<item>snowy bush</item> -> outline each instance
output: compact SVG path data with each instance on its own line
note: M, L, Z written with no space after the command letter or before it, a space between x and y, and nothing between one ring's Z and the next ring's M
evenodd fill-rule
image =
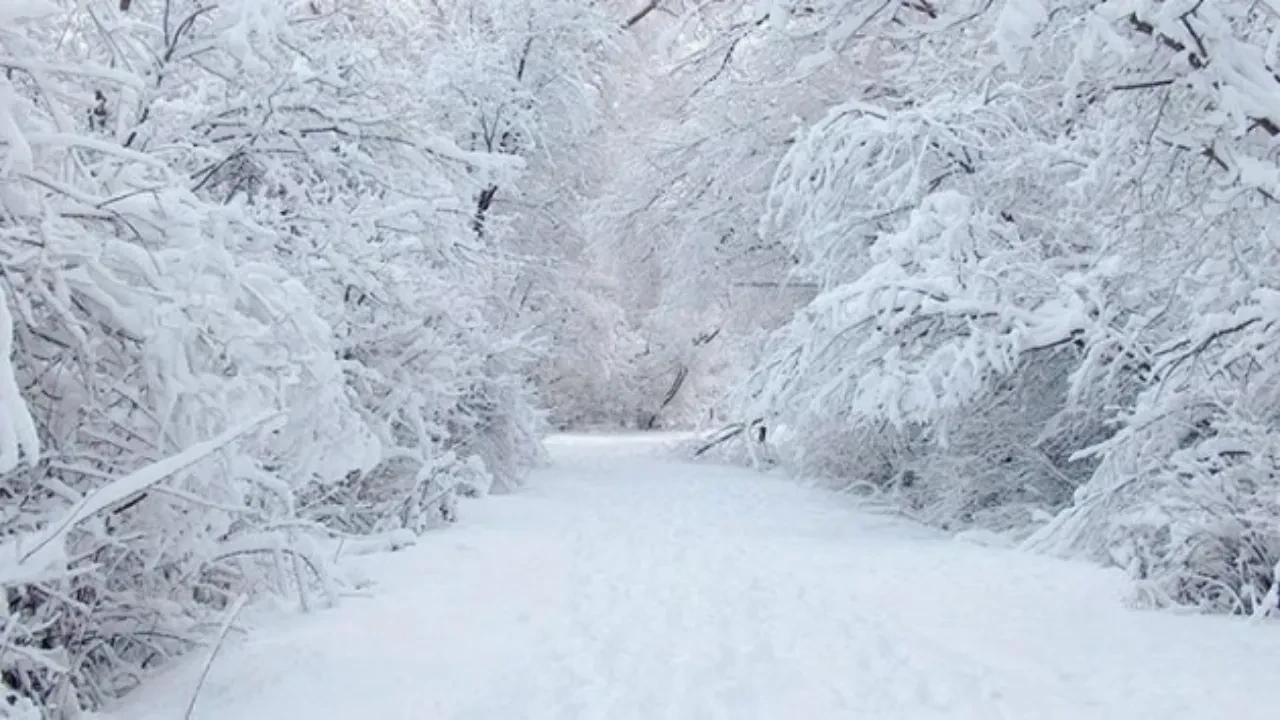
M789 428L778 454L803 472L866 480L886 499L927 522L950 527L978 524L1032 536L1031 546L1086 553L1131 568L1149 601L1252 614L1276 611L1276 496L1272 460L1274 369L1272 296L1278 286L1274 206L1280 176L1273 150L1280 114L1274 42L1280 16L1267 4L1141 1L861 4L833 2L753 4L764 39L803 72L850 61L860 70L825 116L812 117L778 163L760 228L760 243L787 246L798 261L791 277L818 285L818 296L770 339L749 381L738 390L739 416ZM773 98L784 103L791 85L777 82Z
M321 542L332 535L426 528L452 519L456 493L511 487L537 458L541 420L528 377L538 354L518 335L499 332L506 301L491 292L511 261L478 242L467 209L477 185L513 176L520 163L453 144L452 128L431 126L417 68L432 53L414 34L422 22L406 9L376 3L142 2L8 2L0 11L0 536L0 574L6 594L0 669L13 712L34 702L48 716L69 716L132 688L157 664L204 641L239 594L279 593L307 607L333 599Z
M1275 314L1280 293L1267 287L1253 290L1225 312L1197 316L1183 336L1153 351L1153 381L1122 416L1122 430L1090 451L1103 459L1091 482L1078 493L1075 504L1033 538L1033 546L1062 551L1082 549L1127 567L1139 581L1144 598L1158 604L1190 605L1210 610L1263 615L1276 612L1277 564L1280 560L1280 482L1277 473L1276 355Z
M5 682L10 688L63 714L127 689L138 681L138 671L199 641L201 627L235 594L275 585L298 590L326 579L295 532L277 529L293 516L293 488L342 475L344 462L359 463L364 425L335 379L341 378L328 329L307 293L273 262L236 259L225 239L262 233L234 209L202 203L164 155L174 148L143 150L109 137L92 98L139 93L148 86L143 77L66 52L50 57L59 32L90 42L68 15L43 14L6 27L1 37L9 66L0 113L9 159L2 177L5 290L13 335L16 383L44 448L37 457L27 432L5 468L6 624ZM169 463L234 428L242 428L220 444L235 451L198 464L182 463L168 468L166 482L106 501L127 477ZM9 391L8 416L20 419L21 400ZM246 420L266 414L275 420L243 426Z

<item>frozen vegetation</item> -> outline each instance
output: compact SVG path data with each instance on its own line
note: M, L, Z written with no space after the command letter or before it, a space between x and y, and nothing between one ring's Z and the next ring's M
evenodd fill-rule
M275 717L460 717L1266 718L1280 705L1266 678L1280 656L1280 4L1278 0L0 0L0 718ZM550 431L690 431L669 444L607 434L543 443Z

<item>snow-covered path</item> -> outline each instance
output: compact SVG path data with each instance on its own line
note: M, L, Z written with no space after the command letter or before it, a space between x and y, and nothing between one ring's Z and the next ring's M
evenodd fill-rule
M961 718L1039 720L1274 719L1280 707L1280 627L1231 620L1126 611L1121 604L1123 583L1113 572L964 543L849 508L836 496L744 470L684 464L657 456L651 439L560 438L552 443L557 465L538 474L526 492L466 504L459 526L427 536L416 548L361 560L379 586L373 597L348 599L337 608L287 619L223 648L201 693L195 717L208 720L660 719ZM198 658L156 679L113 713L122 720L181 719L200 667Z

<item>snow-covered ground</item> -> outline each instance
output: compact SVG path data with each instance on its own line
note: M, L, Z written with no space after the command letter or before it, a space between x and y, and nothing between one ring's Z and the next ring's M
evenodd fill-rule
M1185 617L1124 609L1124 579L1112 572L963 542L848 507L840 497L746 470L682 463L662 457L653 438L566 438L551 443L556 462L520 493L466 504L460 524L407 550L358 560L378 587L371 597L348 599L338 607L263 624L221 649L193 715L204 720L340 720L764 718L935 718L1116 720L1272 720L1280 707L1280 626L1221 618ZM194 659L158 677L111 713L118 720L181 719L203 661Z

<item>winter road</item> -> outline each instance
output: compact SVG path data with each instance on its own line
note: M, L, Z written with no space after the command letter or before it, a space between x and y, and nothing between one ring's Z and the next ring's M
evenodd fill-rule
M271 620L222 649L200 694L194 717L204 720L440 720L877 719L957 718L1027 720L1271 720L1280 709L1280 626L1233 620L1130 611L1123 606L1124 580L1109 571L959 541L852 508L839 496L747 470L682 463L662 457L652 439L569 437L551 442L556 462L519 494L466 503L458 526L424 537L416 548L359 559L361 570L378 583L371 597L347 598L336 608ZM134 720L181 718L203 662L196 658L160 676L115 711L113 717Z

